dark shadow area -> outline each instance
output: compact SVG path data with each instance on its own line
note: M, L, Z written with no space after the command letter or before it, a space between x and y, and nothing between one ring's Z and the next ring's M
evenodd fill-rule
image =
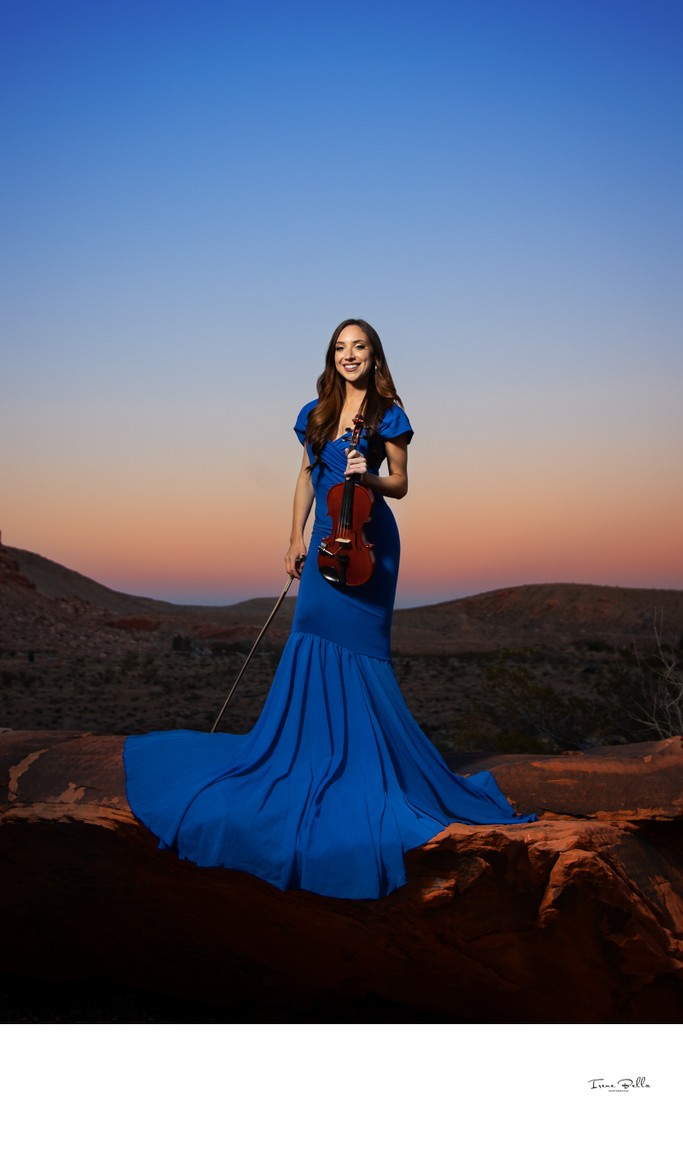
M76 982L11 978L11 988L0 991L0 1022L12 1024L79 1023L106 1024L288 1024L372 1023L381 1024L454 1022L428 1012L400 1005L372 995L359 1002L326 1002L305 1012L283 1005L246 1003L239 1007L177 999L101 980L92 979Z

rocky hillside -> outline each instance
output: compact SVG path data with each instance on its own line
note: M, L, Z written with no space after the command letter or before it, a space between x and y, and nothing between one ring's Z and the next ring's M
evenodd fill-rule
M498 590L428 606L397 610L394 622L394 651L401 654L492 650L538 644L566 646L587 637L617 646L650 641L657 624L670 636L683 637L683 590L638 589L578 584L539 584ZM46 617L50 617L50 604L76 600L113 616L138 620L138 628L155 623L173 626L181 621L210 635L232 627L260 628L273 604L269 599L254 599L224 607L179 605L118 592L39 555L0 544L0 594L4 599L10 586L38 592ZM271 633L280 643L285 640L294 607L294 597L285 601Z
M683 592L560 584L510 588L441 604L396 611L393 642L396 672L409 707L441 750L558 750L672 734L640 721L643 660L654 647L656 627L675 646L683 635ZM274 603L260 598L224 607L181 606L119 593L41 556L0 545L0 725L32 729L78 729L122 733L180 726L209 729ZM248 730L260 712L290 628L295 599L291 596L282 606L222 723L225 731Z

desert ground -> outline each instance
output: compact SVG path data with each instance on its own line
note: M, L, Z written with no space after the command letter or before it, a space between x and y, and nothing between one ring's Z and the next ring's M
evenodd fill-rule
M397 678L413 715L456 770L470 771L476 759L492 752L507 757L518 783L520 762L531 774L539 765L526 757L612 746L595 756L622 754L615 744L636 744L681 733L683 685L683 592L563 584L520 586L395 613L393 646ZM71 738L66 732L91 732L104 737L179 727L209 730L275 601L260 598L225 607L181 606L119 593L39 555L0 543L0 724L9 739ZM92 977L63 977L52 969L49 947L42 975L13 972L0 997L0 1017L10 1022L227 1022L245 1019L235 1007L155 993L97 965ZM290 627L295 601L287 599L247 670L219 727L221 731L246 732L261 712ZM442 1015L372 997L359 1003L326 1005L325 1021L442 1021ZM284 1003L250 1003L247 1021L322 1021L318 1007L309 1015ZM18 864L21 878L6 887L21 896L26 872L37 872L42 890L40 853L31 834L27 860ZM662 838L659 797L654 828ZM68 842L79 841L71 821ZM627 771L621 782L633 783L634 774ZM65 917L79 923L81 910ZM156 867L159 852L149 854Z
M394 613L393 653L397 678L412 713L442 752L535 752L581 749L672 734L655 696L662 686L662 656L679 668L683 659L683 591L636 589L573 584L539 584L506 589ZM41 556L0 544L0 725L16 729L77 730L123 734L173 728L210 729L275 600L255 599L225 607L180 606L116 592ZM290 627L295 601L293 594L284 603L247 670L220 723L220 731L241 733L251 728L262 708Z

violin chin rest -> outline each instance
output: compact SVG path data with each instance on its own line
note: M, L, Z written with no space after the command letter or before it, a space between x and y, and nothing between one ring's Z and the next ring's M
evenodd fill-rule
M340 576L340 574L337 569L331 566L319 566L320 573L327 582L337 586L345 586L345 581Z

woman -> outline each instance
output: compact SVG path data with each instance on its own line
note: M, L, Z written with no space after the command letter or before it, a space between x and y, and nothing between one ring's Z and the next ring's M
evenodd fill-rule
M453 774L412 717L399 690L391 664L390 632L399 561L399 537L386 498L402 498L407 493L407 451L413 432L396 391L377 332L363 320L348 319L335 329L317 385L318 398L301 409L294 430L305 448L294 497L292 532L284 567L301 583L291 632L261 716L247 736L172 731L128 738L124 749L129 803L135 814L159 836L161 844L202 865L246 870L283 889L300 888L336 898L380 898L406 882L404 853L425 842L452 822L483 824L533 821L535 816L517 816L487 771L467 780ZM331 530L326 493L349 475L373 494L371 517L365 533L375 559L369 580L359 586L330 582L319 570L316 554ZM358 448L350 448L351 426L358 413L365 423ZM315 517L309 550L303 534L315 500ZM378 474L385 460L389 474Z

